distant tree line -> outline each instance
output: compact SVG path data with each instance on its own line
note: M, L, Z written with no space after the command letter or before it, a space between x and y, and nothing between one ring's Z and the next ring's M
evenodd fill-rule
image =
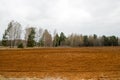
M21 24L17 22L13 21L11 21L8 25L7 29L4 32L3 37L1 43L2 46L13 48L16 47L20 48L27 47L78 47L87 46L85 47L92 46L119 46L120 44L120 39L117 37L113 35L114 36L104 36L106 35L100 36L95 35L97 34L90 35L88 36L89 35L76 34L72 34L68 36L66 36L62 31L59 35L55 30L53 35L51 35L51 34L46 28L45 30L41 28L38 29L34 27L28 27L23 31L25 31L24 38L25 39L21 39L22 34L23 32Z

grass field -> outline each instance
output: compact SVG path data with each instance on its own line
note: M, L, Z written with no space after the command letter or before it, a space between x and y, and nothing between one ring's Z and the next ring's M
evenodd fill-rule
M0 75L7 77L37 77L41 78L48 77L55 77L56 79L57 80L57 77L59 77L63 80L67 78L69 80L79 80L83 78L84 79L100 79L104 78L106 80L106 79L120 80L120 47L84 47L80 48L44 48L26 49L0 49ZM49 80L53 80L55 79L51 79ZM50 79L45 79L48 80Z

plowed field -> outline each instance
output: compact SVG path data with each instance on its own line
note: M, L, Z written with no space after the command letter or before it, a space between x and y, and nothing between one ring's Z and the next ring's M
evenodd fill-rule
M119 77L120 79L120 47L84 47L82 48L43 48L25 49L0 49L0 75L2 75L8 77L40 77L49 76L56 77L54 76L66 77L72 80L75 80L75 78L98 78L103 77L115 78Z

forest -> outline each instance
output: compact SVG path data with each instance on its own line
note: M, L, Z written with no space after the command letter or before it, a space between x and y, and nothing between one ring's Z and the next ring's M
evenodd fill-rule
M71 34L67 36L62 31L59 35L56 30L54 30L54 34L52 35L47 29L39 28L39 29L35 27L28 27L24 30L22 30L22 27L20 23L13 21L11 21L8 25L7 30L6 28L3 34L2 40L0 42L0 46L3 47L17 48L32 47L87 47L92 46L90 47L95 46L118 46L120 45L120 41L119 37L115 36L116 35L106 36L107 35L97 36L96 34L90 35L86 35L71 33ZM22 35L23 31L25 31L24 33L26 34ZM24 37L24 38L21 37L25 36Z

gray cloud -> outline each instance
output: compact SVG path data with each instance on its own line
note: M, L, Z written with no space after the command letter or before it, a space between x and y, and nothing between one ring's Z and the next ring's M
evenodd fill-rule
M5 0L0 0L0 37L2 37L2 35L5 29L10 21L13 20L17 21L21 23L23 27L26 27L28 25L45 28L49 29L52 33L53 29L57 29L58 32L63 31L67 34L73 33L86 34L93 34L95 33L99 35L104 35L102 34L109 35L115 35L119 36L120 32L120 21L120 0L9 0L11 1Z

